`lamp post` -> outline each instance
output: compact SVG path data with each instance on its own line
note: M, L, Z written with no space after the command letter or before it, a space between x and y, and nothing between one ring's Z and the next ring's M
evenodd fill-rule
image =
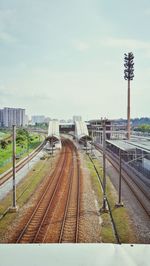
M125 52L124 57L125 55L124 60L124 68L125 66L124 75L124 79L127 80L128 80L128 93L127 100L128 98L127 102L128 100L127 107L127 139L130 139L130 81L133 80L134 74L134 67L133 69L134 64L133 62L134 56L132 52L131 52L127 54Z

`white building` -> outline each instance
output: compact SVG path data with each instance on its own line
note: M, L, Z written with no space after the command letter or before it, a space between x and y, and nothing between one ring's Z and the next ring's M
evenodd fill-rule
M1 113L0 118L1 116L1 125L4 127L12 127L13 124L17 126L24 126L25 124L25 109L19 108L12 108L4 107L4 109L2 109L0 113Z

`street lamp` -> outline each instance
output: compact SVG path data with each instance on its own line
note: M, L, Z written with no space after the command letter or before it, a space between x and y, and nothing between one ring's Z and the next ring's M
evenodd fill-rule
M133 80L134 76L134 64L133 62L134 56L132 52L131 52L127 54L125 52L124 57L124 68L125 66L124 75L124 79L127 80L128 80L128 96L127 113L127 138L130 139L130 80Z

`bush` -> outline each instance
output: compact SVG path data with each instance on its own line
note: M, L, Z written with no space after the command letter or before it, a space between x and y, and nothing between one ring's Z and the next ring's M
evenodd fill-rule
M1 148L4 149L6 148L8 143L4 140L1 140Z

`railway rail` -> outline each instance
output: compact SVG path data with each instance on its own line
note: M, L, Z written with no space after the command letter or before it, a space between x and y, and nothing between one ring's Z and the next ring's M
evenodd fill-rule
M149 192L146 187L143 186L143 182L132 172L128 170L128 172L124 167L122 170L122 177L123 179L138 201L150 219L150 199ZM119 172L119 160L114 156L107 151L106 156L107 159L115 169ZM95 145L95 147L98 151L102 153L102 149L97 145Z
M80 209L80 167L79 160L76 148L71 141L67 140L63 140L63 145L62 149L61 156L53 173L50 177L48 182L43 189L43 192L39 198L35 208L30 215L23 228L21 232L16 239L16 243L45 243L51 242L55 243L68 242L78 242L79 229Z
M44 142L39 146L27 157L26 157L22 160L16 165L16 172L17 172L32 159L41 151L43 147L45 142ZM11 168L8 172L7 170L7 173L2 174L0 178L0 186L4 184L6 181L12 177L13 171Z
M75 166L71 168L70 177L70 181L67 196L66 204L62 223L59 239L59 243L72 242L76 243L78 242L79 230L80 208L80 171L79 160L76 147L73 147L74 153L75 153L75 157L73 158L72 156L72 165L74 165Z

